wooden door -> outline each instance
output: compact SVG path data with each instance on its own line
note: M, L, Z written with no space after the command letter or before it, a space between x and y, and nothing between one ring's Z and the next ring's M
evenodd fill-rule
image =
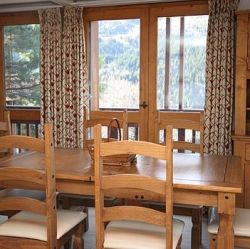
M89 56L91 91L91 110L105 112L112 110L128 110L128 122L130 127L133 131L131 137L129 129L129 138L151 141L157 141L157 110L187 111L190 106L193 112L193 106L185 104L185 72L185 43L183 43L185 36L185 16L192 16L203 15L207 17L207 2L199 1L196 3L171 3L94 8L89 8L85 10L84 17L86 25L87 34L89 34L88 46ZM173 81L171 77L170 66L172 62L170 56L169 50L174 42L167 39L171 36L171 28L177 28L170 22L174 23L173 19L177 19L181 22L177 29L181 32L178 58L179 62L177 70L179 75L177 82L179 88L177 101L174 106L169 104L172 101L170 97L171 88L168 83ZM199 110L203 109L204 102L200 106L194 105L194 109ZM163 34L160 26L164 21L165 27ZM196 62L192 68L195 68L202 63ZM165 49L163 57L161 50L163 46ZM204 65L202 70L197 69L198 72L203 70L205 75L205 70ZM138 67L129 67L133 64ZM130 46L125 46L127 42ZM188 83L192 85L193 81ZM204 50L201 54L205 54Z
M88 31L90 39L88 45L90 66L91 96L91 110L107 113L113 110L117 111L121 111L125 109L128 111L129 135L131 139L147 140L148 95L148 27L148 11L146 6L138 6L134 7L121 7L91 8L87 9L84 15L86 20L86 27Z
M152 6L150 9L149 34L150 32L149 43L149 82L154 84L149 84L149 117L148 121L150 126L148 137L150 141L154 142L159 140L159 133L157 125L157 111L172 111L191 112L203 110L205 97L205 65L206 43L208 16L207 4L202 2L193 5L189 3L185 3L180 6L174 4L170 6L162 6L160 9L159 6ZM167 118L167 114L162 116Z

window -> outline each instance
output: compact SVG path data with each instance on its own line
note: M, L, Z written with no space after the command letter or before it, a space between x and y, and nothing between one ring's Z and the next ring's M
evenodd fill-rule
M139 109L139 78L140 56L140 19L127 19L125 20L108 20L91 22L91 34L96 33L95 39L91 39L91 56L92 62L96 61L94 68L100 72L95 72L97 77L97 81L92 83L92 91L93 102L96 102L97 108L106 109Z
M199 15L201 16L169 17L158 17L158 53L157 78L157 109L168 110L188 110L203 109L204 105L205 75L205 66L206 44L208 17L207 15Z
M5 84L6 102L6 106L39 107L40 103L40 95L39 72L39 49L40 51L39 36L40 31L39 25L35 24L26 25L4 26L4 45L5 67Z
M157 114L159 110L163 112L166 110L183 111L190 114L189 110L202 110L204 105L206 40L208 19L208 3L199 1L197 3L185 2L166 3L145 5L117 6L87 9L85 13L86 27L89 38L88 49L89 55L91 98L91 110L101 112L105 117L110 111L118 109L128 109L128 115L129 137L152 142L158 140L157 123ZM188 139L194 140L192 133Z

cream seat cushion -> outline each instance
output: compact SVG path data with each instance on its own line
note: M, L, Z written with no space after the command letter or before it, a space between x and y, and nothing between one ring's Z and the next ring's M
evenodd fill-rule
M115 248L116 249L165 249L166 246L165 241L165 228L163 227L145 223L144 222L130 221L111 221L107 226L105 230L104 248L109 249ZM173 218L173 249L175 249L182 234L184 226L184 222Z
M0 197L11 196L21 196L33 198L39 200L44 200L46 197L45 191L34 190L16 189L2 189L4 190L0 190Z
M19 237L26 238L35 239L43 241L47 241L47 235L46 220L47 220L45 216L26 211L22 211L12 217L0 225L0 235L5 236ZM86 214L82 212L67 210L57 210L57 239L61 238L63 235L76 225L86 218Z
M234 234L237 236L250 237L250 209L248 209L236 208L236 210L234 220ZM208 232L213 234L217 234L218 233L219 221L219 216L217 212L216 212L212 220L208 226Z

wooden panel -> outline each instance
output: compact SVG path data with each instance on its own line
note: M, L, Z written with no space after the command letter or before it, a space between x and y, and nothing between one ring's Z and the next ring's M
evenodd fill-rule
M25 181L42 185L43 186L45 185L45 181L46 177L44 173L40 171L36 170L33 170L25 168L16 168L12 167L14 168L0 168L0 173L1 173L0 177L0 181L20 181L25 182ZM18 184L18 183L19 182L15 183Z
M165 181L158 180L142 176L134 175L123 174L121 175L103 176L102 183L101 182L103 190L104 189L121 188L125 188L130 185L130 188L140 189L145 190L159 194L165 194Z
M39 22L38 12L36 11L28 11L26 12L7 13L1 13L0 16L0 25L2 26L7 25L11 25L30 24L38 24Z
M165 214L164 212L160 212L155 210L143 207L127 206L116 206L118 207L114 207L104 208L103 213L103 221L122 220L134 220L141 221L156 225L163 226L164 226L166 221Z
M247 50L247 43L248 33L247 35L248 27L248 15L237 15L237 29L236 52L236 77L235 100L235 135L245 135L246 129L246 76L247 60L246 62Z
M248 248L250 244L250 239L249 237L245 237L235 236L235 246L242 248Z
M201 153L201 148L200 144L196 144L188 142L182 141L174 141L173 144L173 148L179 150L177 151L182 150L189 150L193 152Z
M16 110L9 108L10 112L10 117L12 122L18 121L21 122L28 122L26 121L33 122L40 122L40 110L38 109L33 110L31 109L16 109Z
M247 39L248 44L247 57L247 68L250 69L250 16L248 16L248 41Z
M244 207L246 208L250 208L250 197L249 199L250 193L250 179L249 181L250 177L250 164L245 164L245 180L244 178L245 186L245 203Z
M202 130L201 129L201 115L203 115L199 112L159 112L160 117L159 118L159 128L161 129L165 128L166 125L173 125L175 129L176 128L181 128L190 129L198 131Z
M100 150L101 156L106 156L118 154L132 154L130 153L136 154L143 155L156 158L159 158L163 160L166 159L166 150L164 146L156 144L150 145L149 142L129 141L117 141L119 142L106 143L102 143L100 146Z
M149 83L150 81L149 90L149 110L148 125L150 128L148 131L148 141L152 142L156 142L155 136L155 132L157 129L157 124L155 121L157 117L157 111L156 113L157 106L156 102L157 96L157 42L157 21L158 23L157 17L152 15L151 13L152 9L150 9L150 13L149 30L150 34L149 39L149 66L148 70L149 72Z
M111 119L115 115L118 119L122 119L122 113L123 112L119 111L101 110L99 111L91 111L90 114L90 119L97 119L102 118L106 119L107 118ZM129 122L127 123L139 123L140 119L140 115L138 111L127 111L128 115L127 121Z
M246 140L246 137L244 136L233 136L234 144L234 155L240 156L241 158L241 164L243 171L243 175L242 184L243 186L242 193L236 196L237 197L236 202L237 207L244 207L245 203L245 166L244 168L245 162L245 141L246 141L250 142L250 140ZM244 137L244 141L243 139Z
M0 198L0 211L11 210L23 210L38 213L44 215L46 215L46 203L35 199L33 199L26 197L27 198L21 197L8 197L4 198Z
M0 141L1 141L0 145L0 149L11 149L15 148L26 149L40 152L44 152L44 141L36 138L24 136L10 135L12 136L4 136L0 137Z
M90 114L89 118L90 120L99 119L105 119L105 120L109 119L109 120L115 117L116 118L122 120L123 120L123 118L124 112L122 111L91 111Z
M142 12L148 8L148 6L146 5L134 5L130 6L115 6L108 7L90 8L86 8L84 12L84 19L87 21L108 20L137 18Z
M149 60L148 62L149 54L149 39L150 35L149 24L149 11L150 10L146 9L142 12L141 10L142 16L141 20L140 39L140 48L141 46L140 55L140 86L139 91L140 95L139 104L141 104L145 101L147 103L149 103L150 86L149 79ZM139 140L141 140L148 141L149 125L149 109L148 107L144 108L141 106L139 108L139 116L138 114L139 122Z
M5 122L0 122L0 131L8 131L8 124Z
M246 143L245 146L245 160L250 160L250 143Z
M151 14L155 16L167 16L169 17L174 16L178 16L197 15L204 15L208 14L208 5L207 1L191 1L189 2L174 3L162 4L158 4L152 5L151 10Z
M12 247L8 247L7 249L12 248L16 248L20 247L21 244L23 248L31 248L42 249L46 249L48 248L47 243L46 241L42 241L34 240L23 238L18 238L12 237L14 238L7 236L1 236L0 241L0 248L6 249L6 245L10 245ZM38 245L39 243L39 247Z

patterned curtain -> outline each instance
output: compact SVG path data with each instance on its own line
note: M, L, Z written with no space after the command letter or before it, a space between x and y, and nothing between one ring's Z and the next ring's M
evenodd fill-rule
M207 42L206 61L206 90L204 118L205 119L204 130L204 152L211 154L227 155L232 153L231 136L232 122L234 78L235 38L235 11L237 8L239 0L209 0L209 18Z
M62 73L62 58L61 54L62 48L62 26L60 9L58 7L57 9L39 10L40 28L40 74L41 96L41 125L42 129L45 122L53 122L54 139L55 145L60 145L60 141L62 140L61 113L62 98L61 93Z
M47 111L42 111L43 121L53 121L54 125L54 132L55 146L67 148L83 148L83 134L84 106L88 107L89 93L87 78L87 71L85 47L84 29L82 12L82 8L76 7L64 7L63 21L60 20L60 35L57 36L60 44L60 49L56 51L60 62L52 57L49 58L54 61L58 69L57 73L58 80L55 82L49 80L45 82L42 91L42 98L44 98L44 107ZM42 43L41 45L41 52L45 54L54 49L54 47L50 47L42 51ZM47 74L53 73L54 64L49 66ZM46 33L41 33L41 40L43 36L48 36L48 32ZM52 10L45 10L41 12L49 12ZM44 17L40 13L40 18Z
M83 110L84 106L88 106L89 94L87 75L87 71L85 47L84 26L82 12L82 8L78 7L66 7L64 10L63 41L63 88L62 86L64 108L63 119L66 122L63 122L64 142L64 146L69 148L76 147L83 147Z

